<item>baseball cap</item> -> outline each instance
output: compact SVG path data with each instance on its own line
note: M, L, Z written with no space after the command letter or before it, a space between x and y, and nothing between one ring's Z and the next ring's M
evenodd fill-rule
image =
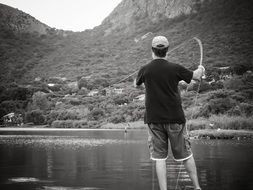
M154 48L161 49L165 48L169 46L169 43L166 37L162 36L157 36L153 38L152 43L152 47Z

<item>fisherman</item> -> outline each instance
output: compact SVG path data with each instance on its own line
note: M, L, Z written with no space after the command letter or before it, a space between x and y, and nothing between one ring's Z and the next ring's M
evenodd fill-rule
M172 63L167 61L167 55L169 43L166 37L162 36L155 36L152 41L152 56L153 60L139 70L137 77L134 82L134 86L138 87L144 84L146 93L145 106L146 110L145 112L144 121L148 126L148 132L149 134L148 141L151 158L156 162L156 170L160 188L160 190L167 190L166 160L168 156L168 140L170 142L172 153L175 161L182 161L193 183L195 190L200 190L195 162L191 149L186 127L186 121L181 103L181 99L178 88L178 83L182 80L189 84L192 79L200 80L203 75L205 70L203 66L200 65L197 70L191 71L178 64Z

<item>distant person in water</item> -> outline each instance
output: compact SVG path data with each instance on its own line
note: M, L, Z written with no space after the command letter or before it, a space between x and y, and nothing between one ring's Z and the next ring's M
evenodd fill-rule
M178 83L182 80L189 84L192 79L200 80L203 75L205 70L203 66L199 66L197 70L191 71L180 65L173 63L167 61L167 55L169 43L166 37L162 36L156 36L152 41L152 56L153 60L139 70L137 77L134 82L135 87L141 86L143 83L145 86L146 95L145 104L146 110L145 112L144 121L148 126L149 135L148 140L151 159L156 161L156 168L159 184L161 190L167 190L166 160L168 156L168 141L170 141L171 148L175 161L183 161L185 167L193 183L195 190L200 190L195 162L192 152L186 128L186 121L182 107L180 94L178 88Z

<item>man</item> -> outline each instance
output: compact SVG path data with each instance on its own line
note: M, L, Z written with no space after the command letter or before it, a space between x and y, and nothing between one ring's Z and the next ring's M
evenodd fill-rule
M151 159L156 161L156 168L159 184L161 190L167 190L166 161L168 154L168 141L170 141L171 148L175 161L183 161L185 167L193 183L195 190L200 190L195 163L191 149L185 124L186 122L181 103L181 98L178 89L178 83L182 80L189 84L192 79L200 80L204 72L204 67L200 66L193 72L180 65L168 62L167 59L167 55L169 43L166 37L162 36L156 36L152 41L152 54L153 60L139 70L136 80L134 81L134 85L137 87L143 84L145 85L146 96L145 103L146 110L144 118L144 122L148 125L149 138L148 140Z

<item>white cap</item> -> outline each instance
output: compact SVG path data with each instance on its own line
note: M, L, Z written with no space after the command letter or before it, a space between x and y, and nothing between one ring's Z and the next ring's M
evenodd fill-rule
M161 49L166 48L169 46L169 43L166 37L162 36L157 36L153 38L152 43L152 47L155 48Z

